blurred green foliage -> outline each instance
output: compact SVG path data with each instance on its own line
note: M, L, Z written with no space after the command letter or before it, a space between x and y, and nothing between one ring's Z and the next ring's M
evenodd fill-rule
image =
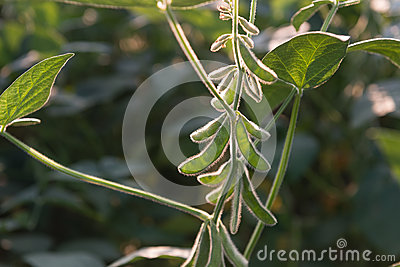
M399 113L395 111L400 103L398 95L400 71L381 57L357 53L348 56L335 76L317 90L310 90L304 97L291 161L281 195L273 209L279 220L278 226L266 230L255 251L267 246L276 249L312 248L320 250L336 246L337 238L346 238L351 249L370 249L376 254L395 254L400 257L400 226L399 143L400 126ZM23 129L11 129L12 133L56 160L79 170L129 184L133 181L123 159L121 140L122 120L126 106L136 87L157 69L185 60L162 15L153 10L136 8L131 11L97 9L49 2L35 4L25 1L7 1L0 5L0 86L4 89L23 71L42 58L66 52L76 53L59 77L49 106L35 115L43 121L42 125ZM141 247L159 245L190 247L200 224L197 220L173 210L156 204L78 182L49 170L29 158L4 140L0 140L0 266L40 266L40 260L47 259L69 262L70 266L101 266ZM400 38L399 13L396 6L384 10L377 0L340 10L330 30L338 34L350 34L353 42L376 36ZM226 23L220 22L213 6L194 10L178 12L186 32L200 58L229 62L231 55L211 54L208 47L217 36L230 30ZM308 5L309 1L259 1L256 25L264 32L254 40L260 58L269 50L274 42L290 34L287 27L291 17L300 6ZM153 160L161 172L182 183L187 181L165 157L160 144L161 122L170 109L181 100L193 96L209 94L200 83L176 89L175 95L159 101L148 122L147 141ZM242 227L234 238L240 249L244 249L255 223L254 217L245 212ZM288 109L277 124L279 151L288 125ZM135 263L135 266L177 266L180 260L153 260ZM277 165L277 153L273 169L258 190L264 201ZM337 266L337 263L294 263L272 262L269 266ZM315 31L322 25L321 14L326 14L328 9L322 9L306 26ZM194 148L188 139L189 129L181 135L183 148L189 155ZM391 263L352 263L339 266L387 266ZM249 266L266 266L254 257ZM248 2L242 1L245 14ZM374 87L380 88L378 96ZM206 204L203 209L212 210ZM390 128L390 131L375 128Z

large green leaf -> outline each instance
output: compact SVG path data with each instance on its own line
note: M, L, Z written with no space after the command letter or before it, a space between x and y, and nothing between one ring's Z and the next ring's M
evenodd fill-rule
M144 259L150 259L163 258L170 259L174 258L179 259L185 259L189 257L191 249L187 248L181 248L162 246L157 247L149 247L140 249L133 252L116 261L109 265L109 267L118 267Z
M121 8L142 7L152 7L156 8L158 0L50 0L52 1L71 4L92 6L104 8ZM207 4L216 1L216 0L172 0L172 6L176 8L192 8ZM34 0L38 2L42 2L46 0Z
M4 127L3 130L9 124L15 120L30 114L44 106L49 98L51 89L58 74L61 69L65 64L73 55L72 53L62 55L49 58L35 65L19 77L4 91L0 97L0 125Z
M350 45L347 52L359 51L361 50L370 53L379 54L385 57L398 67L400 68L400 40L389 38L375 38L377 39L372 39L355 43Z
M318 0L314 1L309 5L302 8L294 14L291 20L292 25L296 28L297 32L298 31L301 25L305 22L312 16L323 6L329 4L333 4L332 1L328 0Z
M273 70L274 70L278 77L284 81L294 85L298 88L314 88L320 85L326 81L335 73L344 57L345 57L350 37L320 32L311 32L304 34L298 35L269 52L263 59L263 63Z

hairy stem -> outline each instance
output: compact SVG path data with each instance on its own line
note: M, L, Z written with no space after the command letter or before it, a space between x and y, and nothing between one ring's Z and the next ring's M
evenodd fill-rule
M179 24L170 7L167 3L165 9L166 18L173 33L181 48L192 65L198 75L207 88L208 88L212 95L218 99L231 118L235 117L235 114L232 109L221 97L217 91L217 89L214 84L209 78L204 68L200 62L196 54L192 48L180 24Z
M250 23L253 23L254 25L256 14L257 4L257 0L253 0L251 1L250 14L249 19Z
M325 20L321 28L322 33L323 32L326 32L328 29L331 23L334 16L338 10L339 6L339 0L334 0L334 2L333 6L328 14L328 15Z
M284 179L289 160L297 121L302 93L302 89L296 95L291 115L289 128L287 134L284 145L278 169L266 203L266 208L270 210L274 202ZM261 235L264 228L264 224L259 221L245 249L244 256L248 259L250 258L251 254L255 247Z
M0 134L5 137L9 141L41 163L53 169L78 179L82 181L100 186L124 193L143 198L154 201L161 204L168 206L187 213L196 217L203 221L209 220L211 216L203 210L197 209L189 206L151 193L127 186L110 181L97 177L79 172L71 169L58 163L42 154L36 150L30 147L18 139L7 132L4 132Z
M213 215L213 221L217 223L221 213L228 194L229 189L231 186L233 181L237 174L238 162L237 154L236 133L236 120L237 115L235 113L235 117L230 119L230 158L232 162L231 166L230 173L224 184L222 189L221 194L217 202ZM232 39L233 53L235 57L235 62L238 68L240 69L239 45L238 32L239 20L238 22L239 6L239 0L234 0L233 3L234 11L233 9L232 30ZM235 95L233 107L236 112L238 109L243 85L244 71L240 70L238 74L238 78L237 85L235 89L236 94Z

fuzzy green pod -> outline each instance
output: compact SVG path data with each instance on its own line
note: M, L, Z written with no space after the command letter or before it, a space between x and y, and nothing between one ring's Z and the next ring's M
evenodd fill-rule
M247 119L243 114L239 113L243 121L245 127L248 133L254 137L262 141L263 141L267 140L270 136L270 134L265 130L253 122Z
M243 118L239 117L236 127L236 137L239 149L246 160L252 167L260 171L267 172L271 168L268 162L260 152L256 149L254 145L250 139L247 131L245 126L243 122Z
M197 178L200 183L204 185L211 186L215 186L219 184L227 178L229 174L231 166L231 161L226 161L228 162L223 163L220 167L216 172L206 173L198 176Z
M223 224L219 224L219 233L222 241L224 252L227 257L232 264L237 267L246 267L248 266L248 262L246 258L241 254L231 239L229 232Z
M215 119L209 122L205 125L202 127L191 133L190 137L193 142L200 143L208 140L214 136L220 128L222 124L226 117L225 113Z
M209 73L208 77L212 80L217 80L217 81L222 79L226 76L231 72L238 68L237 67L236 65L228 65L230 66L225 66L217 69Z
M220 267L223 260L223 254L222 243L216 224L212 221L210 221L210 223L208 227L209 228L209 232L211 247L209 258L207 265L207 267Z
M229 122L226 118L224 122L220 127L216 135L215 136L200 153L193 156L187 159L178 166L178 170L183 174L188 175L194 175L199 173L203 171L218 161L226 150L230 135L229 132Z
M244 31L249 34L252 35L258 35L260 32L257 26L256 26L252 23L251 23L243 17L239 16L239 23Z
M243 180L243 186L242 197L244 201L249 208L256 217L265 224L271 226L276 225L277 221L273 214L267 209L265 207L260 201L258 197L255 193L255 191L253 187L249 178L248 172L246 171L244 176L242 180Z
M235 187L232 201L231 214L230 227L230 231L232 234L236 234L239 228L240 223L241 219L242 201L241 202L242 186L242 182L240 178L239 180Z

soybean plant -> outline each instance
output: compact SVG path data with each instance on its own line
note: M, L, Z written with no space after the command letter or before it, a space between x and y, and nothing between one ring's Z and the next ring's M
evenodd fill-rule
M220 19L231 24L231 32L221 34L211 45L211 52L218 52L230 42L234 60L231 65L225 66L208 73L204 69L178 21L174 13L175 9L195 8L213 1L205 0L165 0L157 2L153 0L76 0L64 2L110 8L128 8L138 6L149 8L163 13L178 43L202 81L213 97L210 107L216 109L220 115L192 133L190 137L193 142L204 144L201 152L187 159L178 166L179 172L197 179L198 183L214 188L206 197L207 201L215 206L212 215L204 211L160 196L67 168L20 141L8 132L9 127L34 125L40 123L39 119L25 117L44 106L49 98L51 89L58 73L74 54L68 53L43 60L23 74L3 92L0 98L0 129L1 135L38 161L54 169L86 182L136 196L152 200L187 213L203 221L191 250L157 250L150 248L140 250L111 264L110 266L121 266L146 255L146 251L152 250L158 256L171 256L185 258L183 266L224 266L226 257L234 266L248 266L248 261L265 225L272 226L279 221L270 211L283 182L288 164L302 97L309 90L319 87L333 76L348 53L363 51L382 55L392 61L396 66L400 66L400 40L385 38L377 38L350 44L350 37L326 32L339 9L360 3L358 0L315 0L309 5L300 9L293 17L291 21L296 30L323 6L330 6L330 10L320 30L297 35L273 49L260 59L253 53L254 43L252 37L259 34L260 30L255 24L257 0L250 0L250 13L248 17L239 16L239 0L222 0L217 5ZM287 133L277 171L266 204L261 203L250 178L250 172L266 173L271 168L270 164L257 148L258 143L270 138L269 129L293 100L293 104ZM266 97L277 95L281 105L271 122L264 128L239 111L241 99L246 95L258 103L262 100L266 91ZM244 252L240 252L232 241L231 235L237 233L240 223L243 203L251 210L258 222ZM221 218L225 204L231 198L230 221L228 229L223 223ZM270 84L279 83L292 88L282 93Z

